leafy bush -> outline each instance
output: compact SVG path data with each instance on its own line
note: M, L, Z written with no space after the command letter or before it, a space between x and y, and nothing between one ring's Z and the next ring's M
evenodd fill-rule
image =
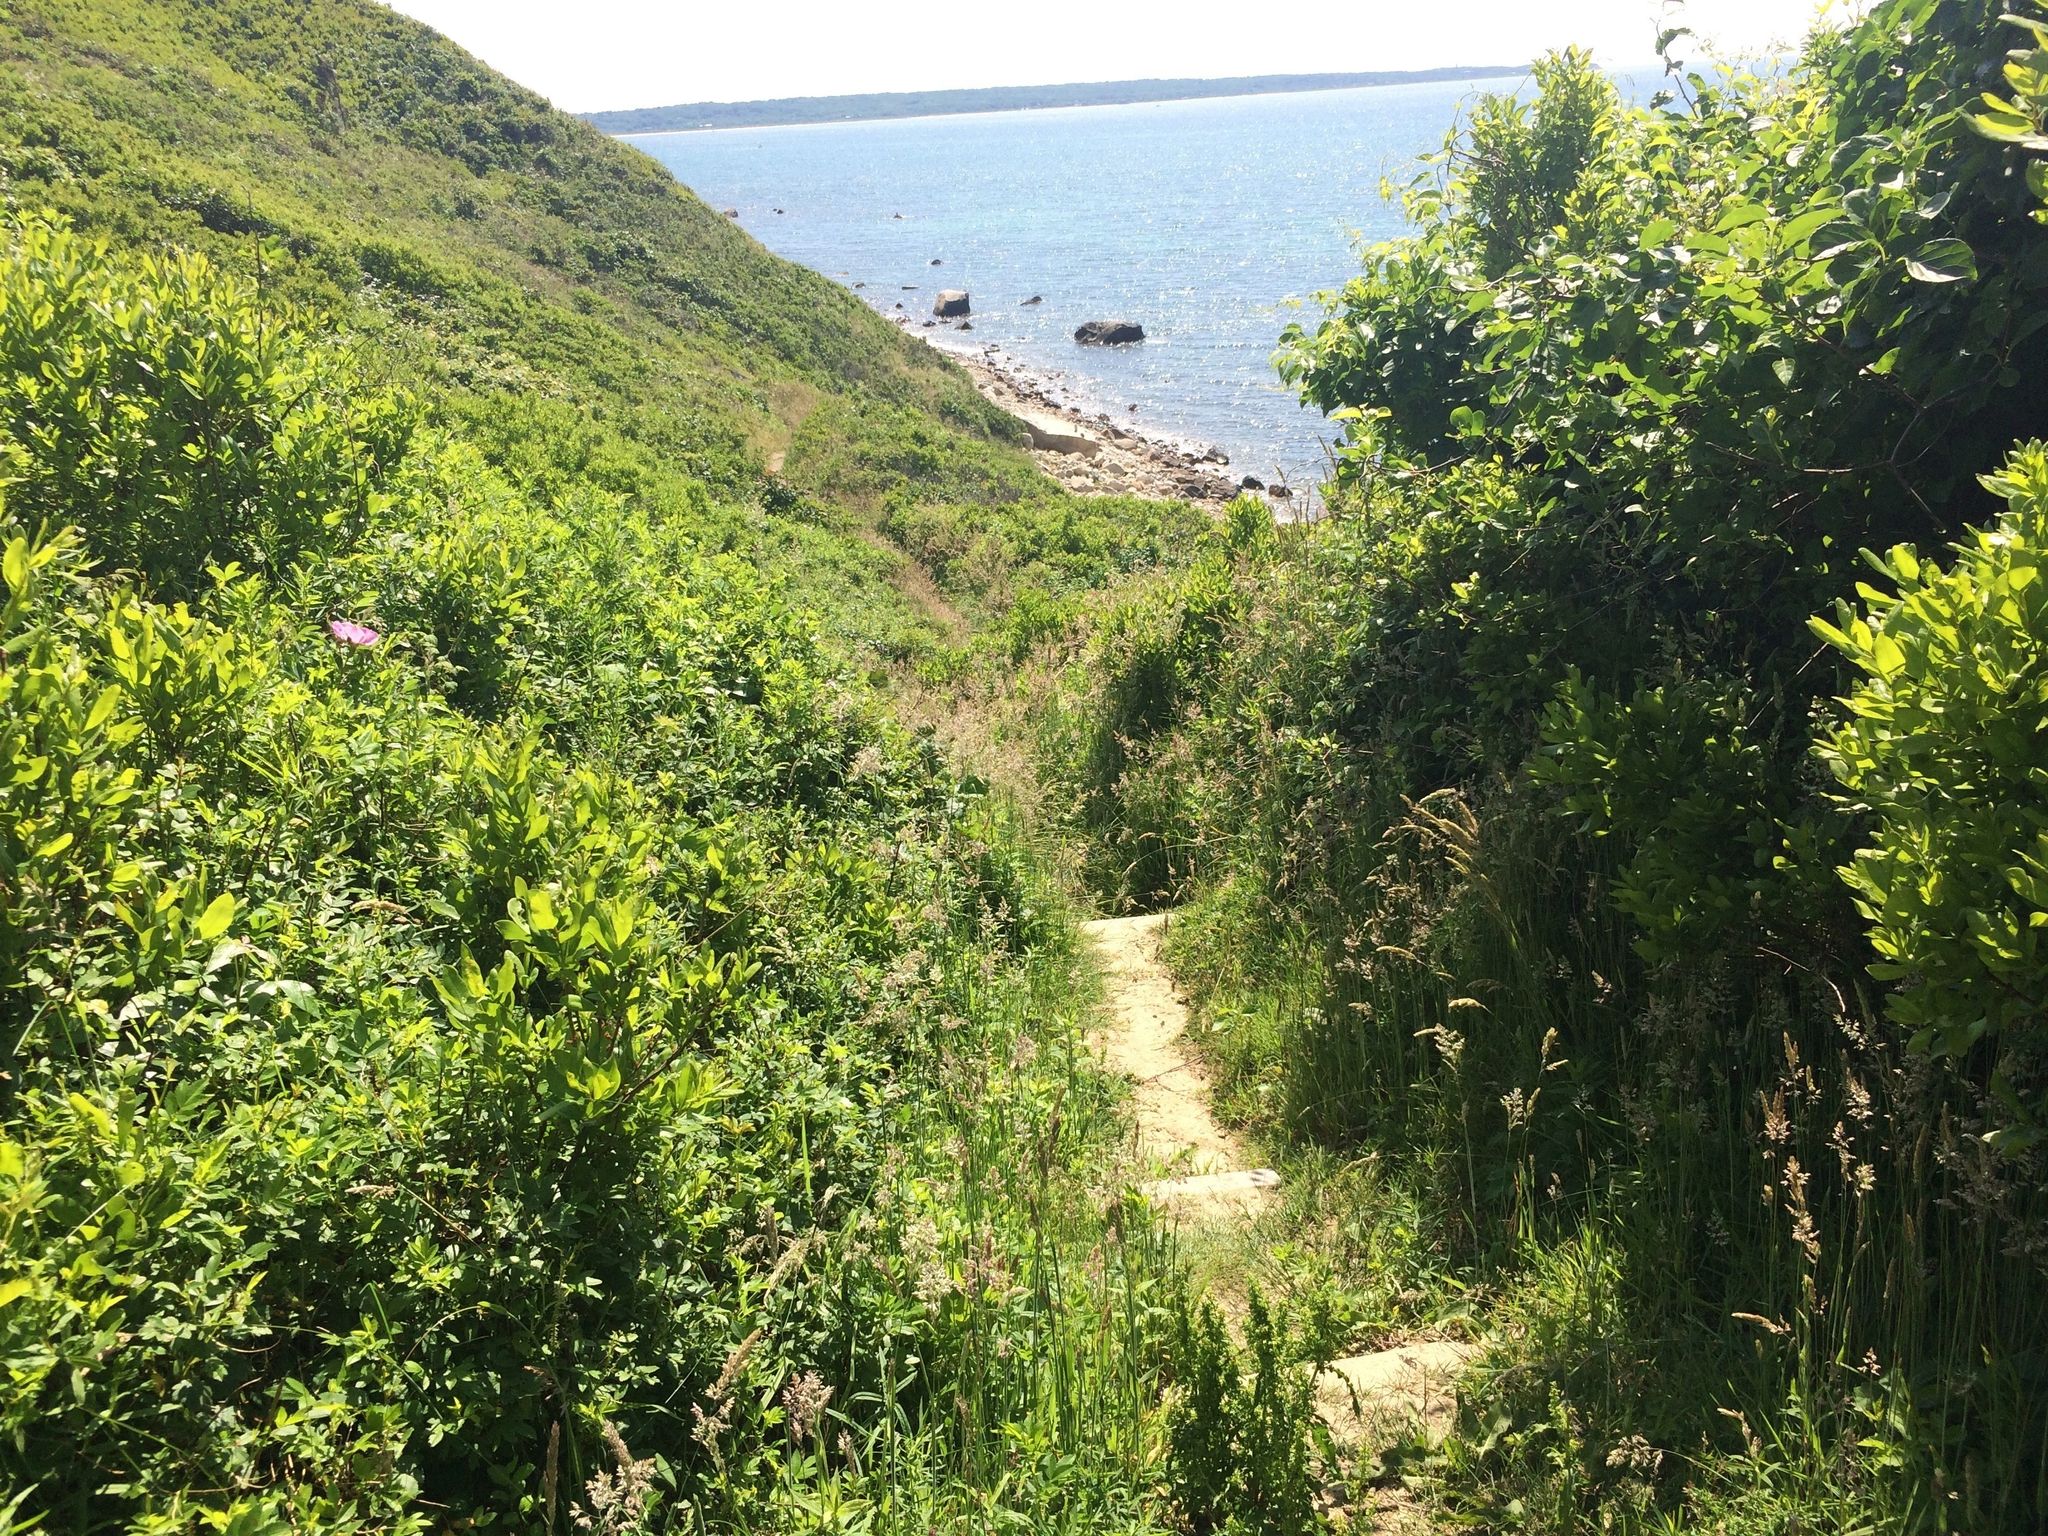
M71 335L90 339L102 379L142 378L178 337L284 335L311 426L267 421L262 393L162 392L149 428L167 441L207 442L248 475L248 513L222 530L244 563L198 576L190 552L141 544L178 602L117 567L130 507L199 505L184 467L142 453L104 495L92 468L23 444L0 530L0 1014L8 1047L0 1071L0 1472L14 1517L68 1530L411 1530L445 1519L528 1529L605 1509L617 1528L755 1527L902 1458L935 1509L964 1496L949 1470L1020 1422L1037 1438L1014 1500L1131 1499L1143 1462L1121 1441L1079 1447L1073 1393L1145 1412L1147 1326L1071 1339L1057 1383L1011 1376L979 1420L952 1413L1013 1350L1156 1283L1157 1259L1133 1220L1115 1273L1086 1270L1034 1229L973 1224L1002 1161L959 1167L956 1141L1002 1142L1026 1118L1040 1150L1002 1199L1047 1221L1073 1207L1057 1187L1102 1121L1103 1093L1075 1051L1056 904L1006 826L899 727L754 566L599 489L544 508L473 448L424 428L398 435L368 497L348 475L321 482L320 421L401 418L335 345L282 325L200 262L121 257L30 219L0 265L0 397L33 406L50 316L79 294L149 296L149 324L80 302ZM903 1268L922 1199L987 1275L1013 1263L1042 1279L992 1324L979 1283L964 1300ZM783 1426L836 1393L848 1452ZM301 520L266 511L273 482L305 491ZM43 517L73 503L83 529Z
M370 522L385 495L384 481L405 453L417 411L403 395L350 388L348 373L325 361L302 326L259 308L252 289L194 255L150 256L131 266L110 266L100 250L59 223L33 218L8 224L0 267L0 382L0 432L20 453L10 494L16 514L30 521L70 521L84 530L99 561L139 572L154 588L174 597L196 595L208 566L238 563L278 575L300 558L343 548Z
M2038 217L2039 52L1986 1L1889 0L1780 68L1672 71L1654 104L1625 109L1580 58L1546 60L1529 102L1485 102L1403 195L1413 225L1282 342L1281 370L1345 432L1325 519L1221 567L1137 585L1095 620L1043 739L1049 800L1095 839L1088 875L1104 900L1181 900L1173 951L1234 1107L1315 1162L1368 1163L1405 1213L1367 1252L1404 1255L1405 1289L1443 1299L1469 1285L1506 1324L1482 1409L1403 1468L1480 1523L1544 1530L1791 1529L1813 1519L1897 1531L2032 1531L2048 1512L2048 1416L2033 1393L2048 1247L2043 1115L2039 639L2040 449L2024 448L1990 484L2010 505L1995 523L1979 476L2045 427L2036 379L2048 368L2048 241ZM1879 548L1890 592L1857 587L1853 550ZM1183 583L1216 625L1181 641ZM1948 570L1911 552L1963 539ZM1840 723L1838 661L1859 671ZM1808 617L1852 599L1817 642Z
M1812 627L1864 677L1845 702L1849 720L1819 747L1870 828L1869 841L1842 871L1870 928L1875 975L1901 982L1886 998L1892 1014L1915 1031L1915 1047L1963 1057L1988 1039L2031 1056L2048 1001L2048 784L2042 773L2048 726L2048 588L2041 580L2048 543L2048 446L2023 445L1985 486L2008 501L2005 513L1956 549L1954 562L1942 568L1903 544L1871 559L1890 590L1862 586L1867 612L1842 602L1834 622L1815 620ZM2039 1136L2039 1101L2015 1109L2019 1122L1997 1134L2014 1147Z
M1622 215L1619 187L1613 177L1612 145L1620 112L1619 93L1585 50L1572 49L1539 60L1532 71L1535 92L1531 102L1514 95L1486 95L1474 110L1468 127L1465 179L1471 219L1480 232L1488 273L1495 276L1536 255L1553 239L1563 250L1583 253L1611 237Z
M1170 1487L1183 1524L1195 1536L1301 1536L1320 1527L1308 1459L1314 1371L1284 1357L1284 1330L1254 1285L1249 1295L1244 1352L1251 1368L1248 1380L1213 1304L1183 1308L1176 1318L1174 1357L1179 1389L1170 1424Z

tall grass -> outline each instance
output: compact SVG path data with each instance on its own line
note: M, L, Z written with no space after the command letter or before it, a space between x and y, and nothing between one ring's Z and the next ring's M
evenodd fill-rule
M1360 1264L1407 1267L1406 1276L1353 1272L1355 1286L1443 1288L1436 1253L1478 1287L1491 1343L1467 1389L1459 1434L1424 1462L1441 1498L1472 1516L1564 1532L1597 1515L1630 1530L1711 1517L1732 1531L1783 1529L1802 1518L1847 1531L2031 1531L2048 1507L2048 1398L2038 1391L2048 1319L2037 1265L2044 1220L2036 1186L1971 1143L1969 1098L1901 1044L1866 999L1830 980L1819 962L1721 954L1645 968L1621 923L1598 907L1601 859L1524 786L1467 798L1445 793L1402 807L1374 834L1375 796L1337 824L1319 885L1276 892L1259 871L1293 866L1279 847L1237 851L1231 878L1197 890L1174 928L1169 955L1202 1001L1204 1040L1232 1111L1302 1151L1366 1157L1420 1201L1430 1240L1377 1246Z
M1116 1091L1082 1043L1090 987L1071 956L1054 948L1005 975L963 974L950 979L967 1005L947 1046L929 1140L847 1230L849 1240L826 1261L827 1276L879 1264L892 1276L902 1305L896 1325L844 1338L831 1399L779 1452L774 1495L759 1514L776 1529L858 1530L919 1536L931 1530L1149 1531L1164 1528L1164 1333L1180 1287L1168 1241L1141 1205L1102 1196L1096 1170L1121 1131ZM794 1416L789 1383L779 1387L787 1425Z

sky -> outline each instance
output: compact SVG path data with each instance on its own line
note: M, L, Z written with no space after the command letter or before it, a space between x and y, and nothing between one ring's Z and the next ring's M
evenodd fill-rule
M1817 8L1816 0L1439 0L1351 0L1253 0L1259 25L1248 29L1244 0L1040 0L1019 7L974 0L949 6L889 0L399 0L394 7L437 28L494 67L572 111L861 92L1148 78L1432 68L1465 64L1515 64L1567 43L1585 44L1614 66L1648 61L1661 15L1716 43L1722 56L1753 56L1796 45Z

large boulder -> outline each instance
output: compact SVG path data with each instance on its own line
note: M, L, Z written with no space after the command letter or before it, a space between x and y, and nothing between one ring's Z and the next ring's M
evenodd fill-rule
M1074 332L1074 339L1079 343L1093 345L1119 345L1143 341L1146 337L1142 326L1133 322L1121 320L1093 320L1083 324Z
M937 294L933 311L934 315L941 318L963 317L971 313L970 294L963 290L943 290Z

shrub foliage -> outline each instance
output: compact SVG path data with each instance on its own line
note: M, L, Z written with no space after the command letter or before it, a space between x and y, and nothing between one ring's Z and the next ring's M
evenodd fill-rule
M1431 1216L1421 1292L1449 1265L1487 1291L1503 1333L1450 1445L1410 1468L1478 1523L1522 1528L2032 1530L2048 1512L2038 1348L2048 1231L2039 1126L2048 1106L2044 955L2041 521L2048 252L2040 217L2041 30L1984 1L1889 0L1779 69L1672 70L1656 102L1629 108L1578 54L1544 60L1521 100L1485 100L1403 195L1413 225L1283 341L1279 365L1344 431L1325 521L1148 585L1098 623L1043 731L1048 783L1102 848L1158 850L1092 866L1105 897L1183 907L1175 949L1199 994L1227 1100L1280 1135L1355 1151Z

